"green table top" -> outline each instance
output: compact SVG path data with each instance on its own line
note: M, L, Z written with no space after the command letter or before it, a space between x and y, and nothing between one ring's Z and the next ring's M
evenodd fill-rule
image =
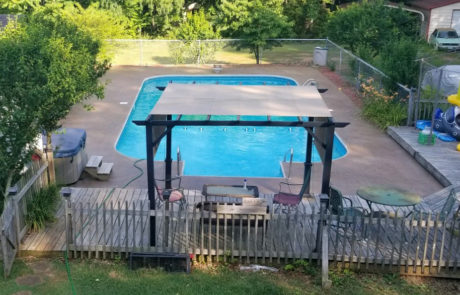
M376 186L370 186L358 189L357 194L362 198L370 202L376 203L384 205L395 206L412 206L417 204L421 202L421 198L419 195L396 188L392 187Z
M257 186L247 186L246 190L243 186L242 186L222 185L203 185L203 194L206 196L215 196L228 197L245 198L249 198L258 197L258 190Z

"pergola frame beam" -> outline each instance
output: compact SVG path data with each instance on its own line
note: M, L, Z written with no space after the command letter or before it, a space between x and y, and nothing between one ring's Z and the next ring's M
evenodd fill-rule
M155 194L156 194L154 178L154 147L158 145L163 137L167 136L166 148L165 167L165 184L166 188L171 188L172 157L171 158L172 142L172 129L176 126L247 126L274 127L302 127L307 131L306 154L304 170L304 182L308 181L305 192L310 193L310 178L312 163L313 139L324 148L324 154L322 158L323 166L321 194L329 194L330 179L332 164L332 154L335 128L342 128L350 124L346 122L336 122L330 117L325 121L315 121L313 117L309 117L308 121L304 121L300 118L296 121L273 121L271 116L267 116L269 121L241 121L239 114L235 120L210 120L211 116L207 114L207 118L203 120L181 120L183 116L179 115L174 121L171 114L166 114L166 120L157 120L151 115L144 121L133 121L136 125L145 126L146 130L147 166L148 188L148 193L150 204L150 209L155 211ZM150 216L150 245L154 247L156 243L155 236L155 216ZM315 134L314 128L326 128L327 130L324 142ZM153 139L153 128L157 126L162 126L167 129Z

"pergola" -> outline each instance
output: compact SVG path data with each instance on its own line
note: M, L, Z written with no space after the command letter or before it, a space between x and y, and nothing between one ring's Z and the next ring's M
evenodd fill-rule
M248 86L189 84L175 84L169 83L162 95L148 116L144 121L134 121L135 124L145 126L146 134L148 192L151 210L155 210L154 155L162 138L166 136L165 179L166 188L171 188L172 154L172 129L177 126L254 126L277 127L303 127L308 133L306 144L306 155L304 173L304 181L308 181L307 185L309 189L313 143L315 144L323 164L321 193L328 194L330 181L334 135L335 128L342 128L349 124L345 122L334 122L330 111L315 86ZM290 121L282 120L278 117L293 117L297 119ZM255 116L261 120L248 120L245 116ZM151 221L151 229L154 230L154 217Z

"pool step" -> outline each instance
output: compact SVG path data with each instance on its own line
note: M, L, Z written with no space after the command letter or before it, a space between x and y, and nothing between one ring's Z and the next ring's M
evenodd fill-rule
M94 178L98 180L106 181L110 177L112 170L114 164L112 163L102 162L103 157L101 156L91 156L86 165L85 170L86 172Z

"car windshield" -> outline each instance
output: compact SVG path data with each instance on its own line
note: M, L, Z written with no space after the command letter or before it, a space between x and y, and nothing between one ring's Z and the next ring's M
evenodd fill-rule
M458 35L456 31L440 31L438 34L438 38L458 38Z

